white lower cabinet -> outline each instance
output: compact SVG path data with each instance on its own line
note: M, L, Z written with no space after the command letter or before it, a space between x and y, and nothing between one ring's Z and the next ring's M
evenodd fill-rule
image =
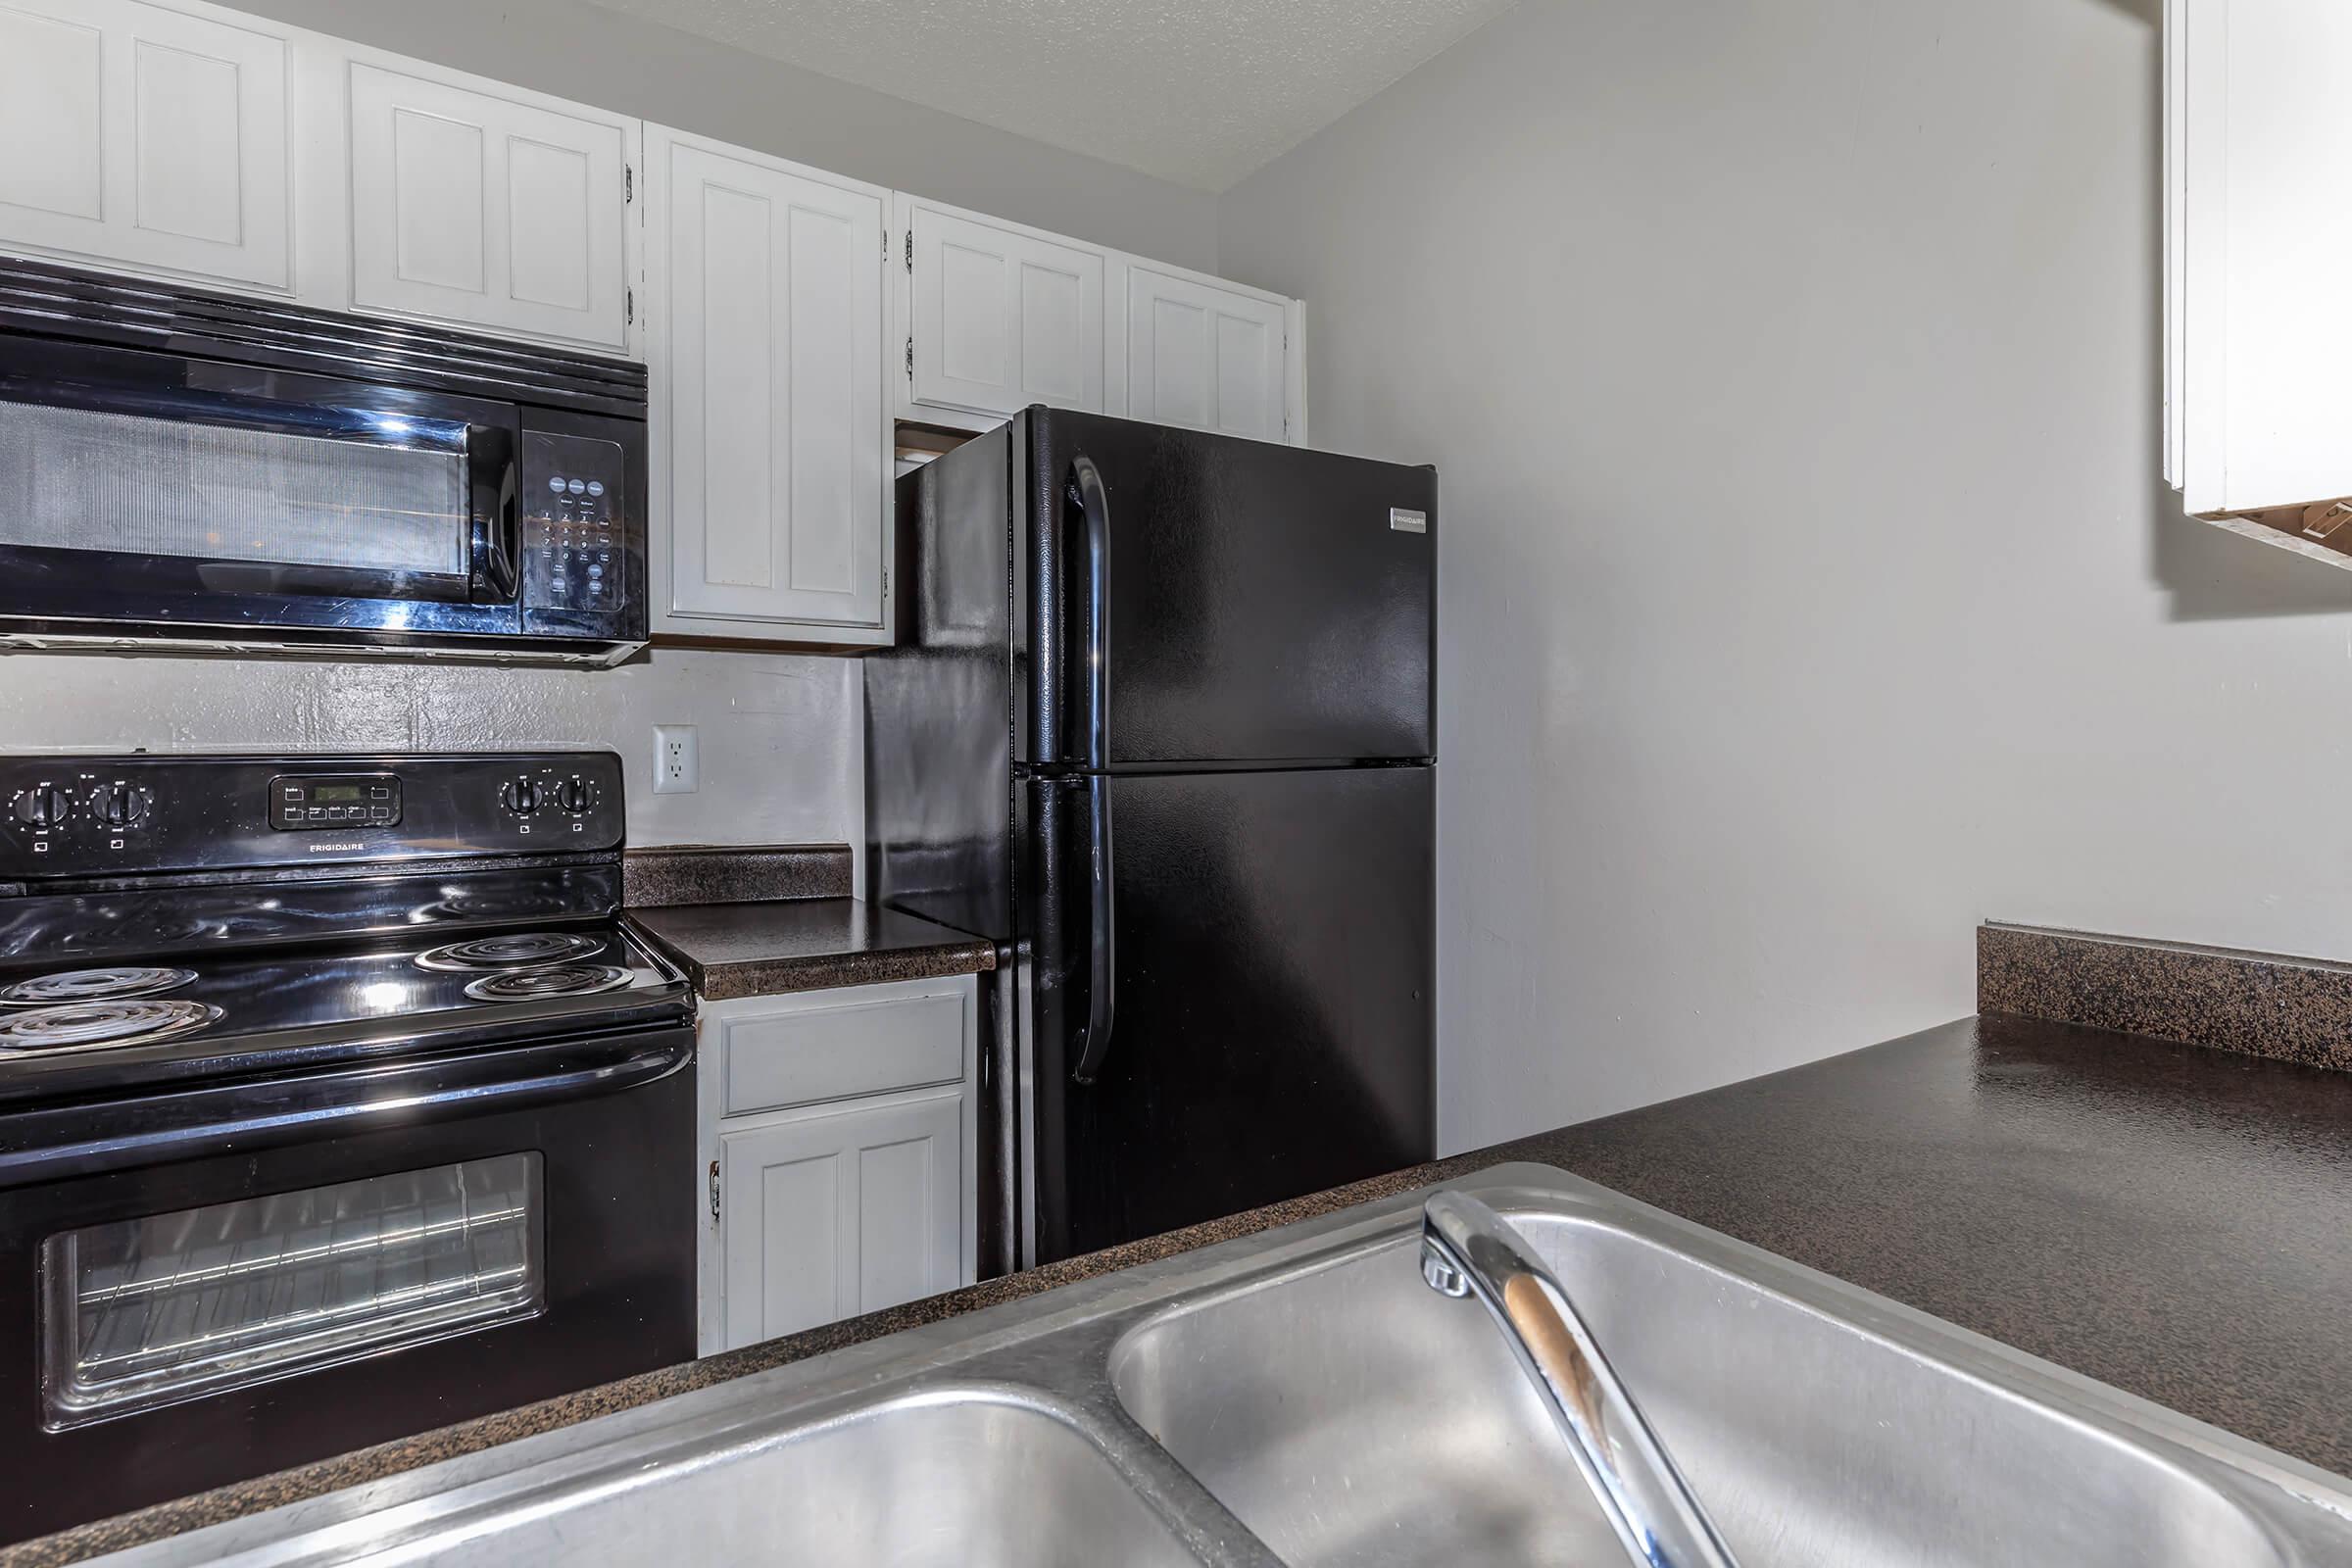
M705 1004L698 1069L705 1165L699 1348L704 1354L735 1348L971 1283L976 1259L976 981L967 976Z
M951 1091L874 1106L860 1105L721 1135L724 1281L723 1348L733 1348L945 1291L962 1283L959 1238L962 1094Z

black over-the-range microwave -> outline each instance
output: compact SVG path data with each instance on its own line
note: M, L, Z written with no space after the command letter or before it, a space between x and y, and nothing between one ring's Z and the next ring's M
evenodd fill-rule
M646 641L646 372L635 363L34 263L0 258L0 646L394 654L605 664L623 659Z

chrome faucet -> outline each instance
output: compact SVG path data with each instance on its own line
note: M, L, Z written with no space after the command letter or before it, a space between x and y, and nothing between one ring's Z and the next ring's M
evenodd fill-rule
M1484 1203L1458 1193L1441 1191L1425 1203L1420 1264L1425 1283L1449 1298L1476 1296L1501 1330L1523 1371L1535 1382L1587 1483L1632 1562L1654 1568L1736 1568L1734 1557L1556 1280L1515 1230Z

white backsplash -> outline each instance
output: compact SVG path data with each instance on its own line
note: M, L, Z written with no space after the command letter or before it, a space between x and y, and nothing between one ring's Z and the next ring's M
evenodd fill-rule
M625 759L630 843L862 842L861 671L856 660L824 657L662 650L612 670L24 654L0 655L0 746L10 751L89 750L316 752L609 747ZM653 794L653 728L657 724L695 724L701 752L701 789L692 795Z

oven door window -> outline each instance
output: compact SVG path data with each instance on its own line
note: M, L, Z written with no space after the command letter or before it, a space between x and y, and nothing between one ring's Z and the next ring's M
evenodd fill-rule
M397 586L416 597L465 597L474 550L466 424L324 407L247 405L213 399L192 417L185 411L147 413L0 397L0 546L83 551L207 564L227 591L337 592Z
M533 1151L89 1227L48 1239L42 1256L44 1421L52 1431L74 1427L538 1314L545 1302L541 1156Z

